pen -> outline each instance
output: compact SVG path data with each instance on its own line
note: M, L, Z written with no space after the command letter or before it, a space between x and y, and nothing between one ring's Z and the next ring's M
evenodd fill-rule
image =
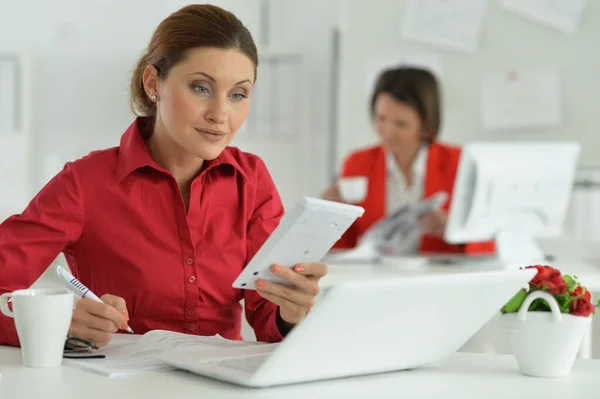
M90 290L70 273L59 265L56 270L59 278L62 283L69 289L75 293L83 298L88 298L98 302L104 302L98 297ZM128 325L126 331L133 333L133 331Z

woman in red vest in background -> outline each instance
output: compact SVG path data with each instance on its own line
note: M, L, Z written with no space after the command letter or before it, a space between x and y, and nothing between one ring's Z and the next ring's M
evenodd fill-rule
M484 242L453 245L444 241L443 237L460 155L460 148L437 142L441 121L441 97L438 82L431 72L420 68L402 67L383 72L377 81L371 101L371 113L375 128L381 140L380 144L354 152L344 161L341 178L362 176L366 178L367 184L366 195L357 203L365 209L364 215L356 221L334 247L339 249L355 247L360 236L376 222L406 204L418 202L444 190L450 197L438 211L428 213L421 217L418 230L400 245L405 253L494 253L494 242ZM324 199L344 202L338 184L333 184L323 195Z

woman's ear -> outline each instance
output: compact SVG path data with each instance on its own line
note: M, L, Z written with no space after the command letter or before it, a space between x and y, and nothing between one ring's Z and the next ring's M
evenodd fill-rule
M158 91L159 87L158 72L157 68L153 65L148 65L145 69L143 73L143 81L144 89L149 98L153 101L158 101Z

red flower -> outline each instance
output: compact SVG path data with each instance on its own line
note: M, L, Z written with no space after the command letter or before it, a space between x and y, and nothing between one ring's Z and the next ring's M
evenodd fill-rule
M595 307L589 300L584 297L581 297L573 300L571 314L575 316L580 316L587 317L593 313L595 309Z
M564 294L567 289L567 285L562 276L559 270L556 269L549 266L536 265L534 266L529 266L526 268L535 268L539 271L534 278L530 282L530 284L539 288L546 287L548 292L553 294L560 295Z
M582 296L582 294L583 290L581 286L577 286L574 290L569 293L571 297L572 296ZM590 291L586 290L585 294L583 294L583 297L589 301L591 301L591 295Z

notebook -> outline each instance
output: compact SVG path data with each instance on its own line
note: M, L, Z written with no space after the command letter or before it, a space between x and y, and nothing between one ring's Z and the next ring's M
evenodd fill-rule
M274 345L266 343L229 340L217 335L211 337L191 335L162 330L154 330L142 335L133 336L122 334L117 334L107 347L98 350L98 354L103 354L107 357L100 359L64 359L64 364L108 377L128 375L147 371L173 368L158 359L159 355L171 350L185 348L198 353L206 351L212 355L218 354L219 351L234 348L264 346Z

